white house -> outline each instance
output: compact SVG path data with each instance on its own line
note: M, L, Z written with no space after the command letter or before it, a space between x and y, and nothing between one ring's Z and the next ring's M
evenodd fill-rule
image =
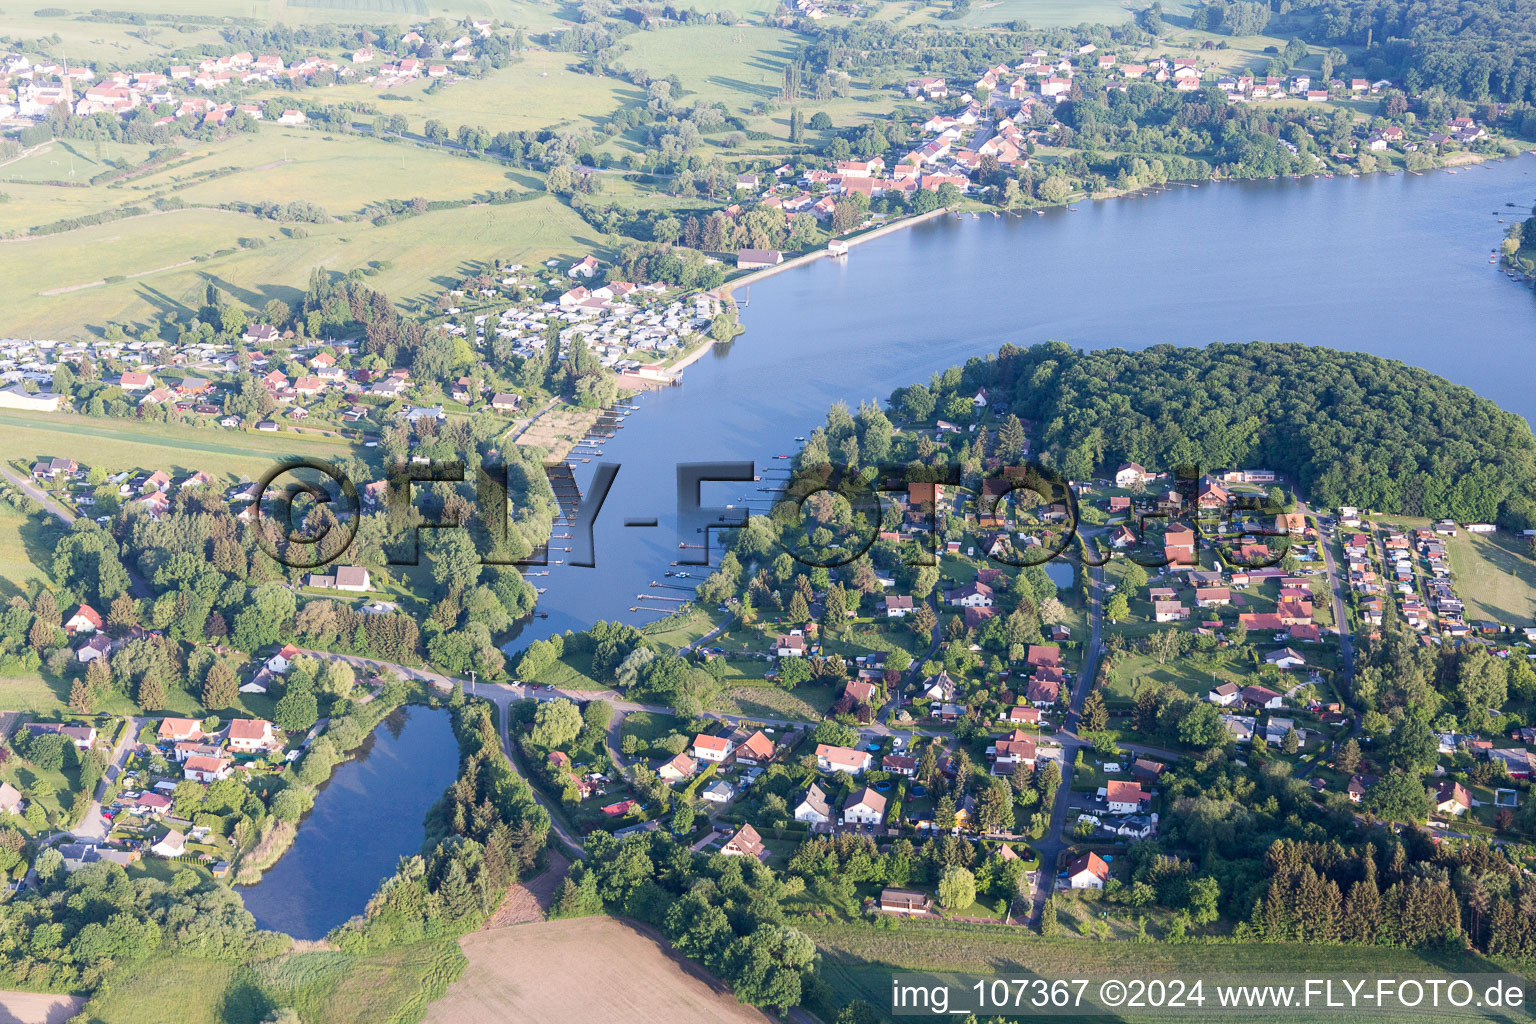
M1145 484L1147 476L1145 468L1135 463L1126 463L1117 468L1114 479L1115 486L1121 488L1130 488L1139 484Z
M831 821L830 805L825 794L818 785L812 784L799 804L795 807L794 815L795 821L824 825Z
M865 751L825 744L818 744L816 750L817 765L820 769L826 771L837 771L858 775L869 769L872 763L872 755Z
M696 736L692 746L693 755L697 760L719 763L725 761L733 749L733 745L728 738L720 736L700 735Z
M848 824L880 824L884 819L887 802L885 797L875 792L872 788L866 787L861 792L851 795L843 810L843 823Z
M1069 863L1064 873L1072 889L1103 889L1109 874L1108 865L1096 854L1091 851L1080 856Z

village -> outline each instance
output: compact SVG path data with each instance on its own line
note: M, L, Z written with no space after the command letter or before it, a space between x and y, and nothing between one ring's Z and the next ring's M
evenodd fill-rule
M195 63L98 72L90 63L65 64L63 60L21 53L0 55L0 124L42 122L60 105L78 117L106 114L122 117L146 106L160 115L148 123L158 128L184 121L189 125L217 127L240 115L290 126L306 124L304 111L278 102L254 103L220 102L219 95L227 91L260 89L266 87L357 81L383 91L414 80L443 81L482 59L484 45L498 30L489 20L475 19L463 23L464 34L453 40L430 44L416 28L402 33L392 47L365 46L335 57L309 55L287 61L277 53L255 54L245 51L209 57Z

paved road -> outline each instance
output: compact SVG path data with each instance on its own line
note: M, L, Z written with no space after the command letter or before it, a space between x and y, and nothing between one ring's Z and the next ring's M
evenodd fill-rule
M404 678L423 681L451 689L455 682L464 682L436 672L366 657L302 648L300 652L325 661L343 661L356 667L392 672ZM478 684L469 689L475 695L486 699L497 705L498 725L503 751L514 772L522 776L511 742L509 727L509 707L513 699L523 699L524 688L484 684ZM584 853L584 847L563 822L560 808L547 798L530 782L530 787L536 800L549 813L552 831L568 846L579 854Z
M129 717L127 724L112 751L107 768L95 791L92 802L80 824L73 829L71 834L77 839L104 840L110 831L110 824L102 815L102 803L109 784L117 779L124 767L130 752L137 744L137 736L144 723L152 719L144 717Z
M1074 686L1065 720L1056 737L1062 749L1061 778L1046 836L1035 846L1041 860L1027 924L1038 928L1046 900L1054 893L1058 860L1065 847L1065 824L1070 805L1073 768L1078 750L1088 745L1076 732L1082 707L1093 686L1104 649L1102 642L1102 567L1091 567L1088 599L1091 630L1083 665Z
M1330 590L1334 621L1334 629L1339 639L1343 670L1340 676L1346 680L1352 678L1354 667L1354 645L1348 622L1344 591L1345 582L1338 571L1331 548L1332 532L1324 536L1320 527L1318 544L1324 556L1325 572ZM1314 514L1305 503L1298 503L1298 510L1304 514Z

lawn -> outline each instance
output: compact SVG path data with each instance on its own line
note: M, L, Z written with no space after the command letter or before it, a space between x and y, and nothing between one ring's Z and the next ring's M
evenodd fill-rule
M822 955L823 974L840 1003L858 997L877 1007L890 1007L892 969L965 973L977 977L1023 977L1062 978L1116 976L1123 978L1243 976L1310 973L1320 976L1399 974L1433 978L1451 973L1500 973L1500 966L1466 953L1436 953L1362 946L1309 946L1289 944L1178 944L1090 941L1079 938L1042 939L1020 928L956 928L905 921L893 929L878 929L859 924L799 924L814 939ZM1116 1016L1120 1021L1215 1019L1211 1017L1178 1016L1166 1010L1155 1017ZM1338 1020L1336 1015L1286 1019ZM1442 1014L1441 1019L1486 1019Z
M341 454L348 449L344 442L305 434L267 434L79 416L0 410L0 446L9 456L30 459L46 456L70 457L88 466L99 465L108 470L163 469L177 477L201 469L220 477L257 479L283 458L298 455L322 458Z
M1476 535L1460 530L1455 537L1446 538L1449 564L1458 592L1466 606L1466 616L1469 621L1492 620L1507 624L1524 625L1536 620L1536 562L1529 556L1529 546L1504 534Z
M47 582L47 576L34 561L51 553L54 529L40 517L27 517L8 505L0 505L0 600L16 596L31 596L31 584Z
M1172 658L1161 665L1152 655L1130 654L1110 672L1106 696L1112 700L1131 701L1141 687L1158 682L1167 683L1188 694L1202 698L1214 686L1228 681L1246 685L1254 681L1245 666L1234 664L1230 649L1207 655L1196 654Z
M155 958L118 971L87 1008L85 1018L105 1024L161 1024L172 1013L183 1024L257 1024L278 1008L295 1008L303 1019L338 1024L419 1021L429 1001L441 995L462 970L465 960L453 942L429 943L363 956L331 952L290 953L254 966L193 957Z

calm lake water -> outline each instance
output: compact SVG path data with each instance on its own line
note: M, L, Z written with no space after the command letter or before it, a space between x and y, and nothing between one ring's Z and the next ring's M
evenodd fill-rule
M687 369L684 385L644 395L602 457L622 465L595 528L595 569L550 565L536 619L508 647L606 618L644 623L659 613L630 613L639 593L678 596L678 591L648 589L678 556L675 468L678 463L748 459L769 470L821 421L832 402L887 398L891 391L1010 341L1021 346L1055 339L1086 348L1249 341L1302 342L1402 359L1462 384L1533 421L1536 417L1530 358L1536 338L1536 293L1505 278L1487 259L1511 221L1527 217L1536 195L1536 158L1526 156L1449 173L1201 185L1134 200L1086 202L1038 217L938 219L854 249L847 261L822 260L753 285L742 319L748 333ZM705 485L704 504L739 503L757 484ZM625 528L625 518L653 518L656 528ZM584 490L594 466L576 467Z
M259 927L284 932L298 939L318 939L363 910L382 880L393 874L401 856L417 854L425 838L424 815L455 779L459 758L448 711L409 706L391 713L375 731L356 758L341 765L319 792L312 811L301 823L294 844L257 885L238 890Z

